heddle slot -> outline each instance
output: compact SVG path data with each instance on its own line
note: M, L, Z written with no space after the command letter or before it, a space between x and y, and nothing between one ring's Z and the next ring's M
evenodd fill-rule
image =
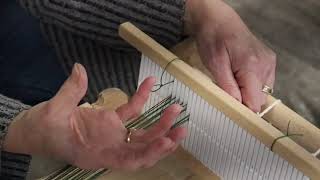
M171 95L179 99L183 102L187 104L187 113L191 115L188 124L186 125L189 132L187 138L183 143L183 147L194 155L200 161L213 171L225 179L309 179L299 171L286 161L273 152L245 130L240 127L224 114L208 104L205 100L194 92L189 88L166 72L163 75L164 82L175 80L172 84L162 87L159 91L152 93L150 98L145 107L146 110L155 105L159 100ZM139 80L140 84L146 78L150 76L160 77L164 70L145 56L142 56Z
M269 148L277 138L283 136L283 133L233 98L216 85L200 72L195 70L181 60L177 60L177 56L173 54L133 25L129 23L125 23L120 26L119 31L120 36L144 54L152 59L152 61L161 67L165 68L169 62L171 64L165 70L193 91L199 96L203 98L212 106L232 119L232 121L251 135ZM315 179L320 178L320 163L318 159L313 156L302 147L289 138L283 138L276 142L273 151L309 177ZM289 116L294 118L295 123L309 136L314 133L316 138L320 131L306 123L302 123L301 118L290 111L284 111ZM265 169L270 170L272 174L274 166L268 169L268 165ZM278 162L278 159L274 158L269 160ZM285 106L281 104L281 109L285 108ZM240 145L246 148L247 144ZM305 127L311 127L311 132L309 129ZM269 173L264 173L267 177Z

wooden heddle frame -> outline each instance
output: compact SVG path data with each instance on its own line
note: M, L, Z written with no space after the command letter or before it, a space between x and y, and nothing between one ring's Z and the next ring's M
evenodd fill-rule
M289 121L290 121L290 132L304 135L288 138L284 138L278 141L274 144L273 151L289 162L306 175L312 179L320 179L320 161L313 154L319 150L320 146L320 130L283 104L281 103L276 106L265 115L263 119L236 100L229 95L212 82L209 78L199 71L193 68L183 61L174 61L167 68L166 66L171 60L180 58L162 46L130 23L125 23L120 26L119 32L120 36L141 52L163 68L166 67L166 71L183 83L203 98L210 104L225 114L237 124L254 136L267 146L271 147L275 139L282 136L286 133ZM268 107L276 101L275 97L269 96L265 107Z
M270 109L261 117L233 98L215 84L213 78L203 66L200 62L200 58L194 44L190 39L176 46L173 50L177 55L174 54L162 46L144 33L132 24L128 22L120 25L119 31L119 35L130 44L155 63L163 68L171 75L181 82L206 101L209 105L214 107L223 113L235 123L257 139L270 149L273 143L272 151L288 162L310 179L320 179L320 161L317 157L320 147L320 130L286 106L272 96L268 96L266 105L262 109ZM205 174L204 179L218 179L214 172L210 175L205 167L200 167L199 162L195 162L181 147L176 154L178 160L184 159L183 163L191 163L188 168L194 168L194 174ZM302 136L293 136L279 139L275 143L275 139L284 136L288 130L288 124L290 124L290 134L302 134ZM104 103L99 101L92 106L87 104L86 107L100 106ZM117 179L112 177L112 172L111 177L108 175L100 179ZM175 161L177 159L173 159L166 166ZM113 94L108 97L116 96ZM113 175L115 177L119 176Z

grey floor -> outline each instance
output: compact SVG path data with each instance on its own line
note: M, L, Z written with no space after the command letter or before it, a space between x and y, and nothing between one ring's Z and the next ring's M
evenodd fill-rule
M275 87L276 92L275 96L279 98L290 107L310 121L320 127L320 0L305 0L301 1L297 0L226 0L233 7L234 7L249 27L257 36L268 44L278 55L277 76Z

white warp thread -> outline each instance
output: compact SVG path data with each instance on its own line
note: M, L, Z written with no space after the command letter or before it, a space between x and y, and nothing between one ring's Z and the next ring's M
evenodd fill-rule
M320 147L316 152L312 154L315 158L316 157L320 155Z
M223 179L231 180L235 179L242 180L266 180L270 179L301 180L310 179L285 160L273 152L265 145L234 122L228 117L214 107L208 104L204 99L182 83L166 72L163 74L163 82L175 81L171 84L163 87L158 91L151 94L149 99L145 106L145 110L150 108L164 98L171 95L187 104L187 113L190 114L190 121L185 125L188 130L188 134L182 145L184 149L188 151L196 158L212 171ZM143 56L141 61L139 79L139 83L149 76L154 76L160 78L163 71L163 69L152 61ZM278 101L268 108L271 109L279 103Z
M269 112L277 105L281 103L281 100L277 100L275 101L268 107L260 113L256 113L260 116L259 117L263 118L262 117Z

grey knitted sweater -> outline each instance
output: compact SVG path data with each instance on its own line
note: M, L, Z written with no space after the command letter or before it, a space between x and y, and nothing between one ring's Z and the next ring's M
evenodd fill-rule
M43 33L49 44L55 51L62 66L67 74L69 73L74 63L78 62L82 64L86 67L88 73L89 83L87 94L85 98L86 101L93 102L101 90L111 87L116 87L120 88L130 95L136 90L140 61L140 54L118 37L118 25L129 20L166 47L169 47L175 44L181 39L183 30L184 0L20 0L21 5L39 20ZM28 170L30 160L30 156L14 154L6 152L1 152L1 179L24 179ZM30 107L0 94L0 135L3 140L12 119L23 110Z

